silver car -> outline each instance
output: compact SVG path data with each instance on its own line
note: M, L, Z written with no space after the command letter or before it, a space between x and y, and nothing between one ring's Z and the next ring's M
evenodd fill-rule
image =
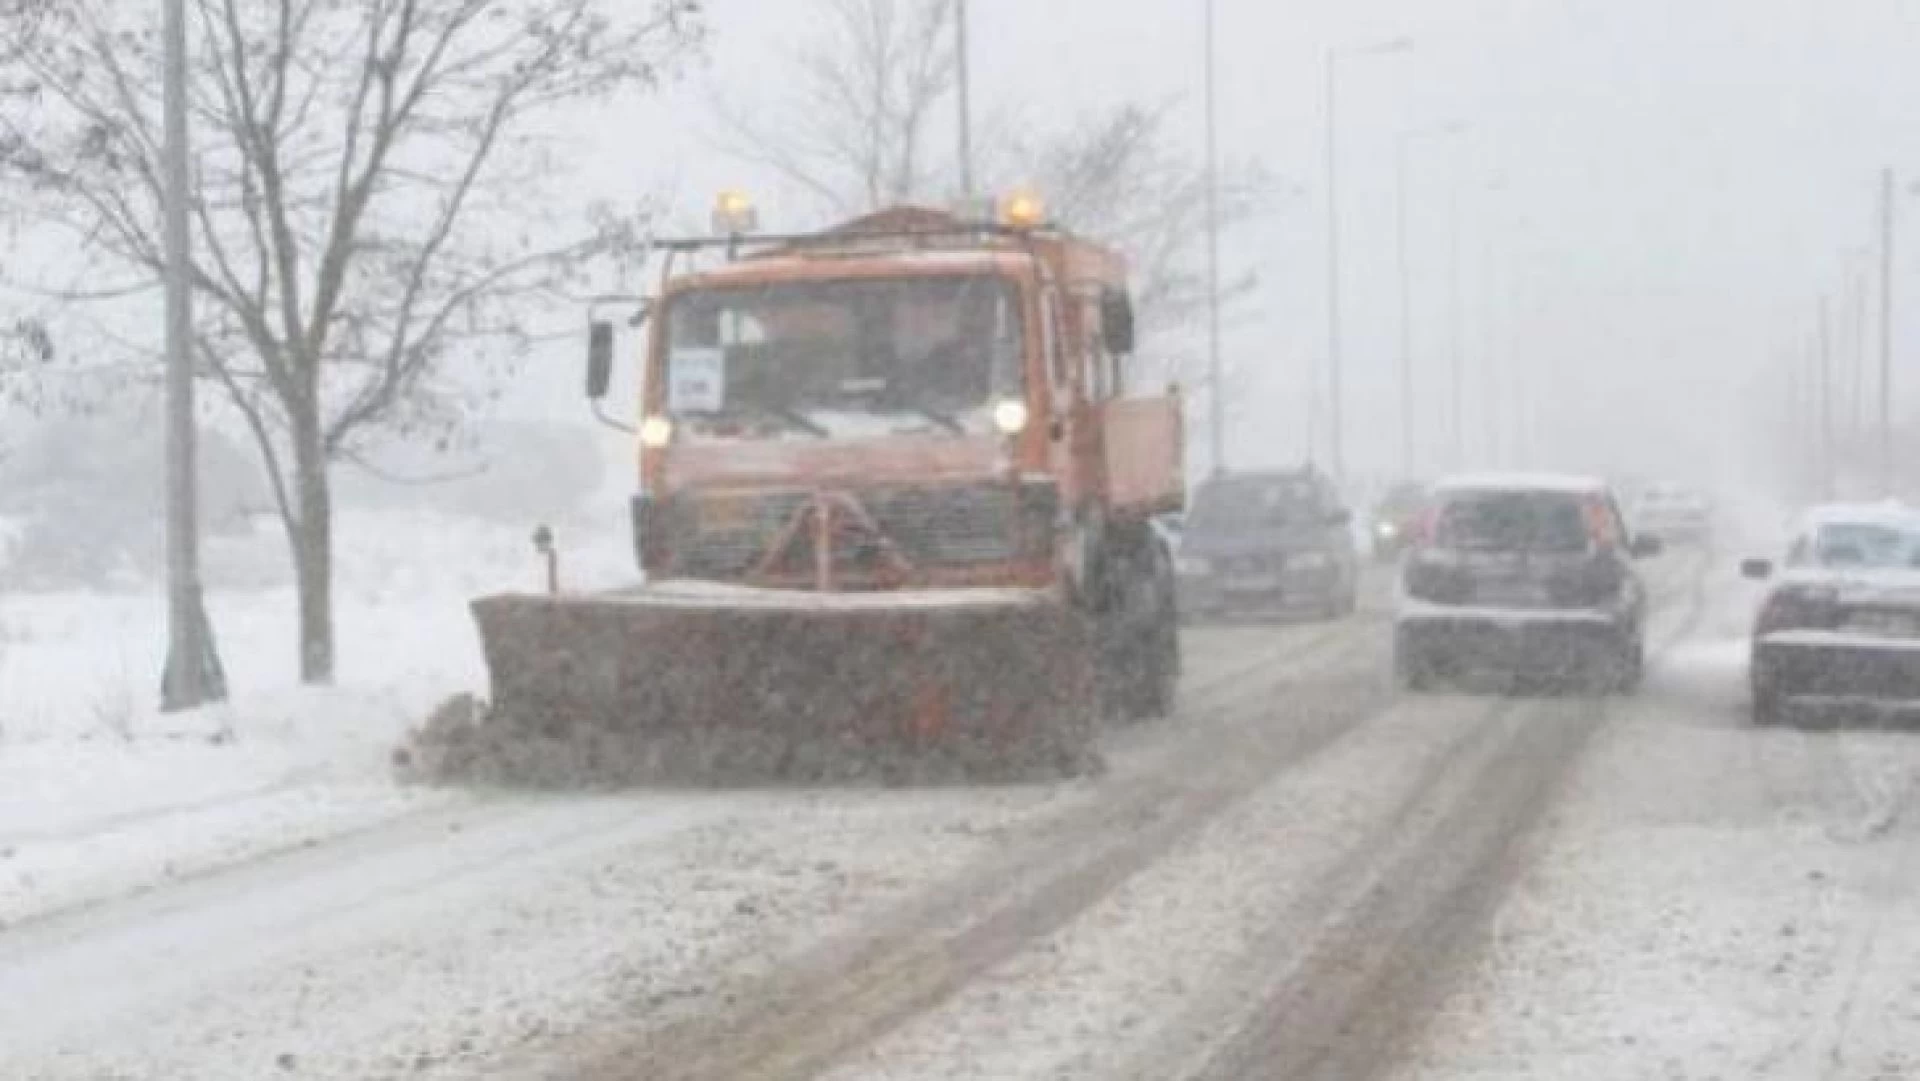
M1753 719L1762 725L1780 722L1794 703L1901 705L1920 704L1920 510L1893 503L1869 505L1826 505L1808 512L1797 526L1782 560L1747 559L1741 567L1746 578L1770 582L1752 630L1749 673Z

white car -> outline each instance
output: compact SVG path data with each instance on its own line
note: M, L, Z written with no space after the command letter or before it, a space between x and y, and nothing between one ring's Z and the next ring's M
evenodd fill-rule
M1781 561L1748 558L1741 566L1745 577L1771 582L1753 627L1750 646L1750 681L1753 719L1762 725L1781 721L1794 700L1912 706L1920 703L1920 511L1898 504L1819 506L1803 516Z
M1641 491L1629 516L1636 533L1658 536L1667 542L1697 542L1706 539L1712 531L1713 508L1710 500L1698 490L1676 484L1658 484Z

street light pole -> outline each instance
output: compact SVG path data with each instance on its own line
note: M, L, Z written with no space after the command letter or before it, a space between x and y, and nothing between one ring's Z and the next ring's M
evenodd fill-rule
M1329 48L1325 57L1324 121L1327 221L1326 273L1327 281L1327 354L1329 413L1330 467L1336 484L1345 480L1344 363L1342 344L1341 224L1339 209L1338 62L1344 54L1339 48ZM1351 51L1351 56L1380 55L1403 52L1412 47L1408 38L1396 38Z
M1833 406L1833 352L1831 306L1830 296L1822 295L1818 314L1817 369L1819 384L1817 402L1820 420L1820 447L1821 489L1824 499L1831 500L1836 496L1836 457L1835 420Z
M1217 474L1226 470L1225 431L1225 389L1221 349L1221 329L1219 283L1219 232L1217 142L1216 36L1214 0L1206 0L1204 9L1205 87L1205 148L1206 160L1205 205L1207 237L1209 392L1211 465Z
M1344 481L1344 436L1341 322L1340 235L1337 116L1338 108L1337 50L1329 49L1325 61L1325 146L1326 196L1328 217L1326 258L1327 298L1327 353L1329 410L1330 466L1336 484Z
M1396 207L1397 263L1399 300L1399 363L1402 442L1401 452L1403 477L1411 477L1415 470L1415 377L1413 360L1409 208L1408 204L1411 150L1414 143L1423 138L1453 136L1465 129L1458 121L1432 128L1403 131L1396 140Z
M1449 321L1450 350L1452 454L1455 468L1464 468L1466 464L1465 407L1465 359L1464 355L1461 277L1461 244L1459 178L1454 175L1449 185L1448 207Z
M1415 467L1415 395L1412 347L1411 282L1408 227L1408 162L1411 133L1403 133L1396 145L1396 206L1397 268L1399 291L1399 358L1401 430L1401 472L1403 480L1412 478Z
M1893 317L1893 271L1895 260L1895 177L1891 167L1882 170L1880 209L1880 278L1878 442L1878 477L1882 496L1894 495L1893 406L1892 359Z
M971 132L970 56L969 37L970 26L968 0L956 0L955 19L958 113L959 165L963 200L970 202L975 193Z
M164 228L166 317L166 465L167 483L166 535L169 643L162 685L163 711L189 710L225 698L225 688L203 603L199 569L195 435L193 395L190 242L186 21L183 0L165 0L163 33L165 53L163 111L166 199Z

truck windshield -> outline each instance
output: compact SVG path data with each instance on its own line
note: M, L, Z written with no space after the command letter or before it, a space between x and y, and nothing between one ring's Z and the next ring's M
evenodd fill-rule
M992 405L1023 394L1019 297L1012 281L987 274L900 279L791 282L682 292L669 303L664 371L666 407L690 438L857 438L899 434L972 435L992 433Z

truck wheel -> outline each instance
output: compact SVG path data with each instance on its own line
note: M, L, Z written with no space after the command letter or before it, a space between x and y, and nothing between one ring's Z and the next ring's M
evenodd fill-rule
M1172 712L1178 682L1181 659L1179 637L1174 612L1165 609L1155 621L1149 634L1135 696L1133 712L1138 719L1163 719Z

